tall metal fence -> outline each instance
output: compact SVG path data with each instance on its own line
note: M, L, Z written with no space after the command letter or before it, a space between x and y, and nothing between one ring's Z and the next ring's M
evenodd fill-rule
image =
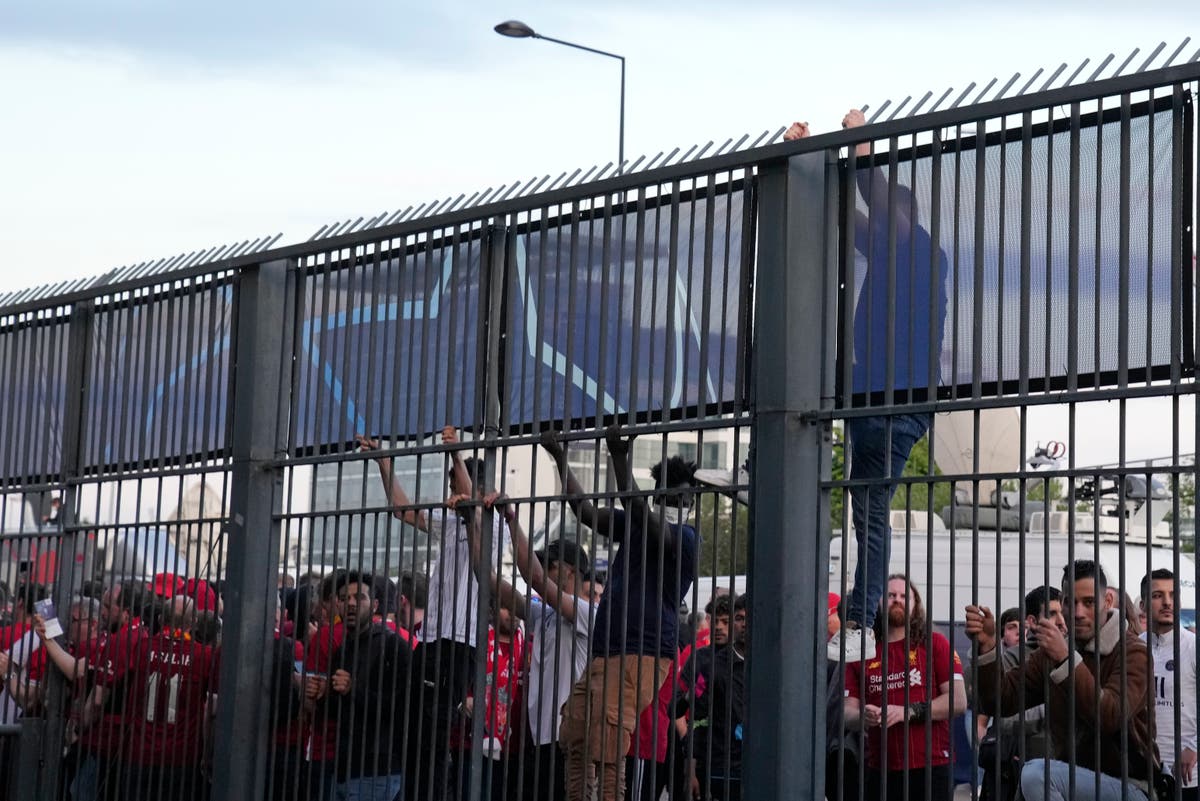
M1091 558L1110 574L1098 606L1143 602L1159 635L1141 577L1155 567L1174 570L1175 630L1194 625L1197 567L1181 534L1195 514L1195 92L1200 64L1188 64L920 114L424 217L218 259L8 300L0 309L1 574L11 624L1 629L3 785L11 798L327 798L377 782L376 798L574 798L593 779L605 799L626 783L633 798L703 798L943 796L956 762L973 797L1035 756L1001 713L1051 694L1049 677L1012 696L984 646L968 638L965 607L1017 608L1017 663L1030 664L1038 618L1024 599L1038 585L1064 586L1063 566ZM1148 753L1135 725L1096 735L1082 714L1052 752L1072 765L1097 765L1107 736L1128 756ZM1155 714L1155 697L1130 676L1141 658L1133 645L1120 647L1121 719ZM1029 427L1052 413L1063 419L1062 446L1030 441ZM1182 682L1173 699L1176 733L1198 709ZM1125 758L1116 777L1136 788L1153 759ZM908 576L911 593L892 623L892 573ZM1126 458L1144 440L1168 443L1155 463ZM879 608L877 657L854 661ZM1068 610L1065 639L1083 647L1088 622ZM1098 439L1116 443L1106 465L1080 459Z

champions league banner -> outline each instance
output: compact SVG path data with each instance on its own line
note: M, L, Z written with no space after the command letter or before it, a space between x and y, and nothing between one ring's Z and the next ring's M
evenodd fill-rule
M726 188L677 203L630 204L608 218L560 220L510 230L506 248L503 236L492 241L504 253L502 320L495 321L505 333L500 381L504 421L514 430L562 419L594 419L631 412L666 413L680 407L713 407L743 399L744 367L739 360L739 328L743 329L744 238L743 189ZM300 378L295 419L297 448L349 441L357 431L392 438L421 437L449 423L470 427L483 422L479 374L484 356L489 287L481 267L487 247L478 233L467 240L436 245L417 252L344 271L315 274L308 279L300 349Z
M692 417L746 407L749 382L747 356L752 310L746 307L754 253L753 186L737 182L649 198L631 190L622 205L495 229L466 225L453 235L371 243L335 253L316 252L298 265L288 415L281 425L295 454L346 448L359 431L393 440L424 438L449 423L473 428L484 421L483 371L488 330L503 332L498 366L502 423L514 432L566 419L590 424L612 415ZM1190 243L1179 242L1193 177L1179 153L1193 147L1189 101L1176 110L1167 99L1133 107L1125 136L1117 111L1083 119L1074 164L1070 130L1063 122L1035 127L1026 152L1018 130L987 135L980 166L973 138L898 154L896 178L915 192L919 224L929 228L937 208L937 240L949 263L940 370L942 386L971 387L978 364L983 392L1010 391L1024 363L1032 387L1055 387L1074 371L1081 386L1115 383L1123 366L1131 379L1192 367ZM226 275L195 286L94 307L84 393L84 462L88 471L221 457L228 445L235 285ZM10 483L61 473L68 317L51 320L0 319L0 372L4 377L4 414L0 424L0 467ZM856 252L846 261L858 293L867 261ZM497 297L488 275L504 282ZM932 197L937 163L939 195Z

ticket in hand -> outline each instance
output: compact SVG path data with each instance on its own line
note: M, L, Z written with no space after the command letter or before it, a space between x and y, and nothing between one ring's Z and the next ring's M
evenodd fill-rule
M57 615L56 609L52 599L43 599L35 602L35 613L42 618L44 622L46 631L46 636L51 639L57 638L64 633Z

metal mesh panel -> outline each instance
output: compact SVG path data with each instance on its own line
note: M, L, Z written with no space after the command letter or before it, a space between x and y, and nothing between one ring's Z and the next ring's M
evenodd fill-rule
M1050 90L981 102L868 126L687 163L518 195L333 227L311 242L260 252L233 251L219 263L122 271L63 295L17 297L0 323L0 581L9 599L0 631L0 780L13 798L333 798L356 792L411 799L612 797L755 798L949 797L952 762L987 772L959 797L995 791L1002 761L961 713L991 717L1002 746L1027 763L1037 754L999 718L1060 686L1048 673L1015 689L966 636L966 606L1017 607L1017 663L1057 649L1046 628L1033 648L1028 590L1062 583L1062 565L1089 558L1109 573L1098 606L1141 597L1152 619L1163 605L1140 580L1151 569L1173 569L1179 623L1194 622L1196 566L1183 546L1194 511L1194 127L1194 64ZM1196 699L1182 682L1169 688L1136 639L1117 643L1108 691L1080 680L1094 663L1066 658L1059 704L1133 722L1094 733L1086 714L1052 715L1055 756L1070 766L1100 765L1128 789L1158 771L1143 722L1157 716L1161 761L1171 765ZM890 573L904 573L921 600L899 588L898 624L879 623L878 658L846 658L888 600ZM29 604L48 599L65 631L41 639ZM1057 410L1063 446L1032 442L1029 429ZM1087 642L1089 619L1070 608L1064 641ZM1153 461L1131 456L1141 435L1169 444ZM1116 455L1097 465L1079 455L1107 436ZM1071 604L1087 587L1067 581Z

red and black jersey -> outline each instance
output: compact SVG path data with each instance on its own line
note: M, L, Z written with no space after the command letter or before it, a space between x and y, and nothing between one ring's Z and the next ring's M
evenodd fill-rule
M198 765L203 755L205 717L210 696L216 692L218 677L218 654L212 646L195 642L188 637L164 631L145 642L129 681L126 707L128 742L127 760L142 765Z
M944 635L934 632L929 637L930 649L923 643L912 646L904 640L887 643L887 676L884 680L882 653L865 662L847 664L845 683L847 695L863 703L878 706L910 704L920 702L929 703L940 694L942 685L962 678L962 663ZM867 730L867 766L876 770L884 763L888 770L916 769L929 765L945 765L951 762L951 734L949 721L941 720L927 723L899 724L887 729L887 754L883 754L881 728L874 727ZM926 724L931 728L932 752L926 748ZM927 674L930 669L928 650L932 650L932 674Z
M94 663L89 664L88 672L91 683L104 689L107 697L99 720L81 733L80 744L87 750L103 755L118 755L124 736L123 724L128 673L137 662L144 644L149 637L148 631L137 620L111 634L105 635L97 641L96 647L98 655Z

